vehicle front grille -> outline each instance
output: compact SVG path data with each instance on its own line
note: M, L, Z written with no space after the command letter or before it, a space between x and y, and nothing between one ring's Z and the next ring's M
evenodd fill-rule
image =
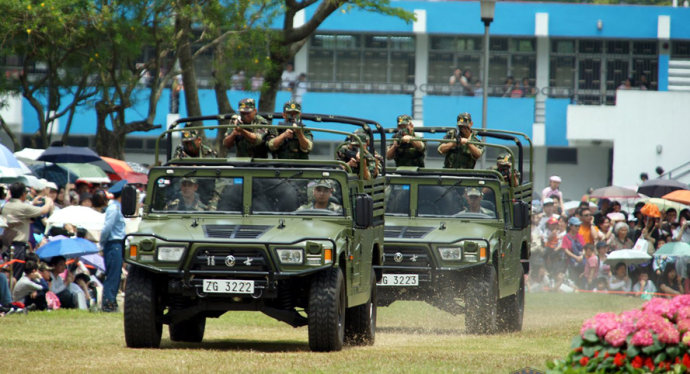
M384 266L411 267L432 267L432 260L426 247L398 247L386 245L384 249Z
M231 248L201 247L196 252L190 270L207 271L229 271L266 272L270 271L270 265L265 253L259 249L245 248Z
M271 226L259 225L204 225L204 230L207 237L217 239L256 239L258 238L271 228Z
M385 226L384 233L385 238L393 238L416 239L420 239L424 237L429 233L434 230L434 227L425 227L403 226Z

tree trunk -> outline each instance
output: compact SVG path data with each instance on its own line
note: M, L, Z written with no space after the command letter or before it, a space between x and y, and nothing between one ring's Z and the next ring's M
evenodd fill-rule
M289 50L279 41L272 41L270 57L271 62L270 66L265 73L264 89L261 94L259 105L259 111L264 112L274 112L276 107L276 99L277 93L280 87L280 83L283 70L286 63L290 61L294 54L290 55Z
M219 114L231 113L235 113L227 95L228 88L226 82L225 76L218 70L222 65L225 56L222 44L220 42L216 47L214 53L214 57L216 61L216 68L213 72L214 78L214 88L218 111ZM227 150L222 144L224 138L226 134L226 129L218 129L217 136L215 140L215 148L217 149L219 157L227 157ZM217 123L220 125L228 124L230 121L224 121Z
M190 39L191 35L191 21L183 10L177 13L175 25L177 37L177 52L182 74L186 108L188 117L200 116L201 112L198 95L193 56L192 56Z

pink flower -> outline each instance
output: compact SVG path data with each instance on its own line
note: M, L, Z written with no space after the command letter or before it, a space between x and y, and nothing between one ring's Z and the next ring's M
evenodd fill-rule
M677 311L676 316L676 320L679 321L686 319L690 319L690 306L681 306Z
M608 332L605 337L605 341L615 347L619 347L623 345L626 341L627 335L627 333L620 329L613 329Z
M678 331L672 326L664 327L662 331L658 333L658 338L661 343L670 344L678 344L680 339L680 335Z
M652 333L647 329L643 329L645 330L640 330L636 332L633 336L630 343L636 346L649 346L653 344L654 343Z
M595 328L597 336L601 338L605 337L608 332L617 328L618 328L619 324L615 315L612 316L608 315L607 316L603 316L597 320Z
M643 305L642 309L644 312L654 314L660 316L664 316L670 318L674 318L675 310L670 302L670 300L658 298L654 298Z
M654 332L658 334L665 329L673 326L667 319L659 315L650 313L644 313L638 320L635 326L637 330L650 329Z
M690 319L680 319L677 324L677 329L678 329L680 333L683 333L689 330L690 330Z

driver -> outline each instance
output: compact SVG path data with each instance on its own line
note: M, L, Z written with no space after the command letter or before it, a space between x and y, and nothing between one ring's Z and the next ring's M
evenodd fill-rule
M334 203L329 200L332 195L333 189L330 182L327 180L323 179L316 182L313 191L313 202L301 206L296 210L325 209L341 214L342 213L342 209L341 205Z
M185 211L203 211L207 209L207 206L200 201L199 196L197 192L198 188L198 184L196 178L185 177L181 179L180 188L180 192L178 197L170 201L166 206L166 210Z
M483 195L481 191L477 188L471 187L466 190L465 195L468 202L468 207L460 213L480 213L488 215L494 217L494 212L487 208L481 206L481 203Z

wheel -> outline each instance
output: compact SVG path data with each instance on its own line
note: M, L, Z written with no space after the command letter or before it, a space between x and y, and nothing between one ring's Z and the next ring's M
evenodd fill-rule
M308 332L310 349L314 351L337 351L342 349L344 337L346 298L344 279L341 271L337 268L329 268L315 275L310 287L308 309Z
M498 307L499 315L498 322L498 330L502 332L514 332L521 331L523 322L524 310L525 287L524 280L524 271L520 265L519 275L520 277L520 283L516 294L507 297L498 301Z
M373 345L375 340L376 321L377 311L376 282L376 276L372 268L370 284L371 288L369 301L367 303L347 309L345 323L345 340L348 344L355 345Z
M162 324L161 320L163 311L154 276L150 273L138 267L132 267L128 274L126 282L125 302L124 309L124 325L126 345L131 348L158 348L160 345L162 330Z
M169 326L169 331L171 341L190 342L197 343L202 341L204 335L206 320L204 316L197 315L191 319L175 323L171 323Z
M498 295L496 271L492 265L486 265L478 274L471 278L465 291L465 303L466 307L465 316L465 327L467 332L471 334L492 334L496 332L497 328L497 309Z

